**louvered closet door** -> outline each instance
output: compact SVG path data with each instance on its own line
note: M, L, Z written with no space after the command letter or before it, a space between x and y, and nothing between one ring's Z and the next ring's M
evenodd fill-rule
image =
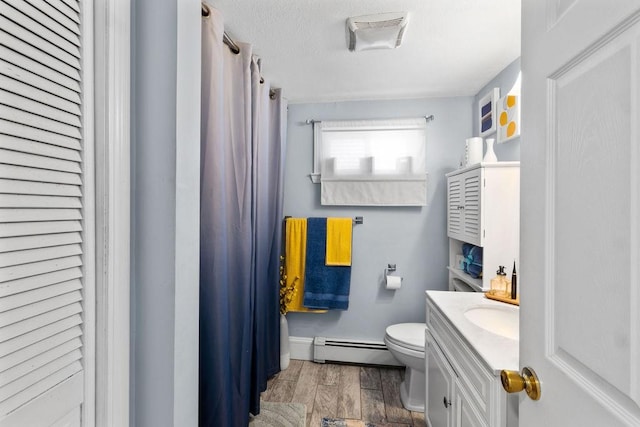
M82 107L80 6L76 0L0 0L0 426L80 425L80 406L83 400L83 244Z

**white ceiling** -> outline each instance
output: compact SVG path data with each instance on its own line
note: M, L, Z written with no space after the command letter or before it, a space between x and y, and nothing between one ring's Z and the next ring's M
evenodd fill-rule
M254 52L262 58L263 74L274 86L283 88L284 95L291 102L311 102L475 95L488 81L520 55L520 0L206 0L223 14L227 33L235 40L252 44ZM347 49L345 23L347 17L397 11L409 11L409 21L402 45L398 49L351 52Z

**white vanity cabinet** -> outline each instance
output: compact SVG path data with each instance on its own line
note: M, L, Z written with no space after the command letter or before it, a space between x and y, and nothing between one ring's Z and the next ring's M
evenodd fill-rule
M453 426L458 427L478 427L487 426L486 422L477 411L472 403L470 403L471 399L467 395L464 387L459 381L455 381L455 404L454 408L456 412L455 417L456 420Z
M427 423L430 427L517 427L517 395L508 395L502 388L499 375L500 369L518 370L518 341L496 336L489 336L486 331L478 331L474 343L482 343L480 352L470 343L449 318L446 311L438 307L436 301L444 302L443 306L453 308L455 322L464 322L464 310L481 305L501 304L494 301L486 300L483 295L476 293L431 292L427 295L435 294L434 299L427 298L426 365L426 407L425 411ZM477 327L466 322L463 326L465 333L474 335ZM483 354L488 354L492 363L484 359ZM498 369L495 364L502 365Z
M449 240L449 290L460 290L456 283L462 283L473 291L485 291L490 289L490 280L494 277L499 265L504 265L508 274L515 260L518 266L519 246L519 191L520 181L519 162L497 162L493 163L481 163L451 172L447 174L447 229ZM462 243L470 243L483 248L483 279L473 278L460 269L457 257L462 255Z
M454 391L454 381L456 376L450 364L430 335L426 330L426 369L428 381L426 406L428 407L428 417L433 427L437 426L448 427L453 426L453 421L452 398Z

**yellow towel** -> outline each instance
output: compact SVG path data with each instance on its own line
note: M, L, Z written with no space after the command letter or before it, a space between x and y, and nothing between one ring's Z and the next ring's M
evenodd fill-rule
M352 218L327 218L326 260L324 265L331 266L351 266L352 236Z
M287 288L294 286L293 298L287 304L287 310L295 312L306 312L323 313L328 310L311 310L303 306L306 248L307 222L306 218L287 218L285 229L285 264L286 284Z

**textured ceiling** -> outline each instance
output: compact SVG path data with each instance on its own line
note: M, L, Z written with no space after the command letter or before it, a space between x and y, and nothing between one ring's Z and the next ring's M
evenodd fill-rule
M310 102L475 95L489 80L520 55L520 0L206 0L223 13L227 33L235 40L252 44L254 52L262 58L263 74L275 86L283 88L284 95L291 102ZM397 11L409 11L409 20L402 46L396 49L351 52L347 49L345 23L347 17Z

